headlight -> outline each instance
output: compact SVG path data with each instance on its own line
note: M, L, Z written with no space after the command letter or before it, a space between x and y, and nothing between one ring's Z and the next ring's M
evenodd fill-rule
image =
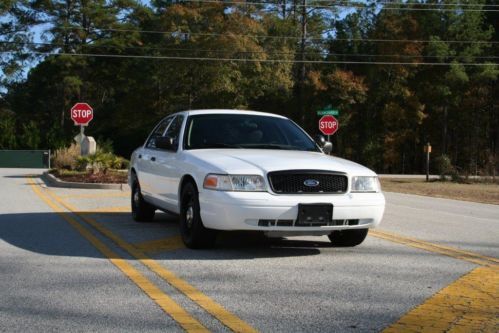
M203 187L207 189L226 191L265 191L265 183L263 177L258 175L230 175L208 174L204 180Z
M381 189L378 177L372 176L354 176L356 177L352 177L351 193L352 192L380 192Z

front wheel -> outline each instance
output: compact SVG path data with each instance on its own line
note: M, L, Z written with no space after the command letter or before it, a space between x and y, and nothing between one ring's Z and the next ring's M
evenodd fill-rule
M362 243L365 239L368 233L368 229L354 229L350 230L342 230L334 231L328 236L333 246L338 247L353 247L358 245Z
M200 208L197 188L193 183L189 182L183 188L181 194L180 230L181 236L184 243L188 248L206 248L214 245L216 238L216 232L211 229L205 228L200 217Z
M139 222L152 221L154 217L156 208L150 204L145 201L141 193L140 186L137 178L134 174L132 183L131 200L132 216L135 221Z

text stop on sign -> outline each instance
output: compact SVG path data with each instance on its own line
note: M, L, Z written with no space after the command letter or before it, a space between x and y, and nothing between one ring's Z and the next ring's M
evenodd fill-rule
M339 123L338 121L334 116L330 115L324 115L326 116L321 117L319 121L319 130L325 135L331 135L333 134L337 131L339 127Z
M77 125L86 126L93 118L93 109L86 103L77 103L71 108L70 113L71 118L74 122L76 126Z

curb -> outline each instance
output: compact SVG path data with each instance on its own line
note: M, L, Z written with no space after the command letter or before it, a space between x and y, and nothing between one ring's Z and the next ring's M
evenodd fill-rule
M47 171L44 171L41 178L54 187L65 188L69 188L92 189L111 189L125 191L129 191L130 189L128 184L120 184L98 183L91 183L73 182L69 182L61 180Z

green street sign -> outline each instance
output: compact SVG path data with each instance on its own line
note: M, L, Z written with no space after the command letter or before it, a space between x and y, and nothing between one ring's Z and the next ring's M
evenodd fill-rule
M333 109L325 109L323 110L319 110L317 111L317 115L321 116L325 115L329 115L338 116L339 114L339 110Z

